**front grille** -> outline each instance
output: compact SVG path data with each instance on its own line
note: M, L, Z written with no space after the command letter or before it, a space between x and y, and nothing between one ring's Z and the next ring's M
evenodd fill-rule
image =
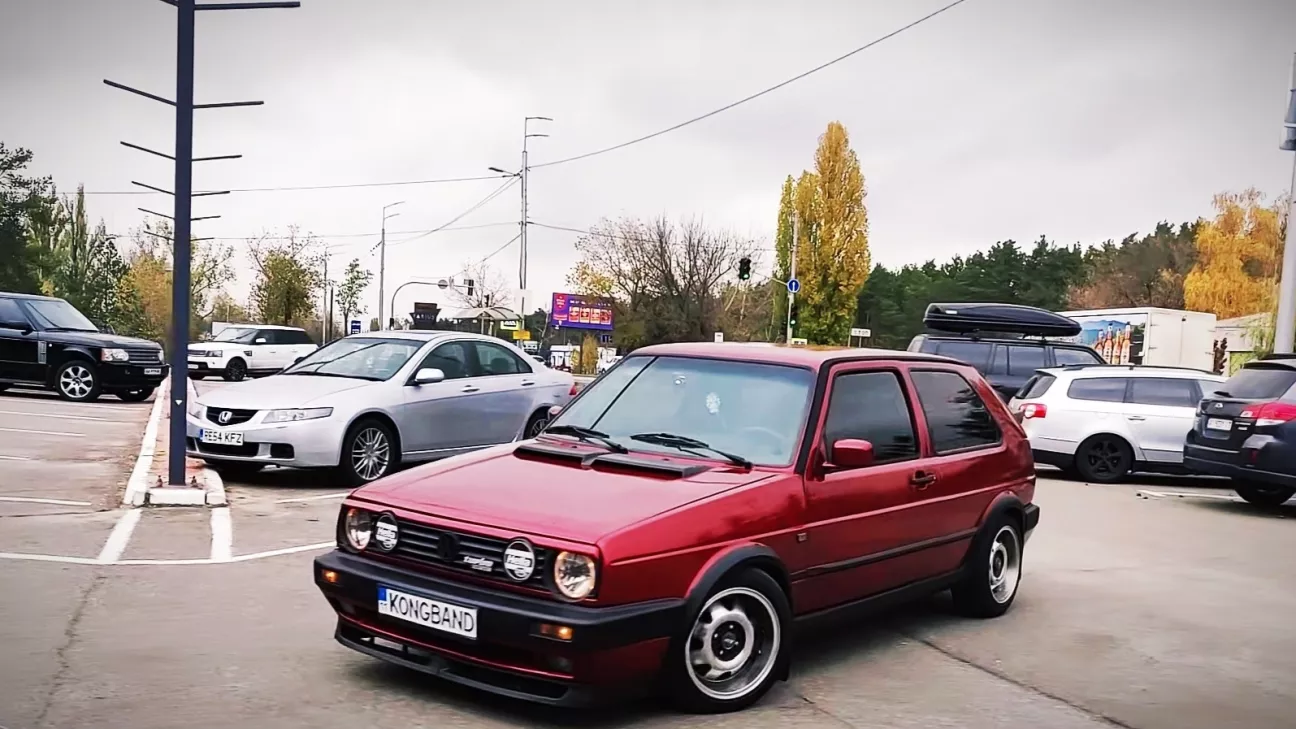
M543 589L546 585L550 556L549 550L533 545L536 555L536 565L531 577L525 582L519 583L508 576L503 568L505 549L511 541L441 529L411 521L398 519L399 535L397 545L392 554L412 561L445 567L480 576L488 576L504 581ZM490 560L490 569L475 568L464 559Z
M206 410L206 419L211 422L220 425L236 425L248 422L257 412L256 410L250 410L226 408L208 407ZM229 412L230 416L228 420L221 421L220 416L222 412Z
M128 360L133 363L154 364L162 362L162 352L160 349L148 348L126 348Z

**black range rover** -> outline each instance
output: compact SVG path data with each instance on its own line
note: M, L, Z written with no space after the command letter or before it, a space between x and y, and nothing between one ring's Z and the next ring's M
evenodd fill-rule
M112 394L125 401L141 401L147 399L169 374L161 345L147 340L104 333L66 300L50 297L0 292L0 392L16 384L53 389L64 399L81 402L93 401L102 393Z

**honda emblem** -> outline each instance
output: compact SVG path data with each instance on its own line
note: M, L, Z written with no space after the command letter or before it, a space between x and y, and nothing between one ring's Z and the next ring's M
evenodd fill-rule
M228 424L232 417L232 413L228 410L224 410L219 413L218 418L218 422L221 424Z

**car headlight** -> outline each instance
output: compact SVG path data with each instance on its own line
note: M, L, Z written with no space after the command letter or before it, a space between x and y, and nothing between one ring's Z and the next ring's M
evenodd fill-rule
M129 355L124 349L112 348L106 348L101 350L100 355L101 360L107 362L124 362L129 361Z
M553 574L555 586L563 597L573 600L580 600L586 597L593 591L596 581L596 565L594 559L584 554L563 551L559 553L554 563Z
M190 416L197 418L201 418L204 408L202 404L195 399L189 399L187 407L187 411Z
M296 409L270 410L261 422L268 424L299 421L329 417L332 413L332 407Z
M190 356L201 358L211 358L220 356L219 352L215 350L205 349L192 349L188 352Z
M363 551L367 546L372 536L374 519L372 513L356 508L347 508L344 520L343 529L347 545L357 551Z

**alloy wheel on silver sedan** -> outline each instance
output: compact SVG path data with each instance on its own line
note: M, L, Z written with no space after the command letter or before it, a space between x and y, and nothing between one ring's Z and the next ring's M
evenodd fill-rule
M387 472L391 464L391 442L386 432L376 425L367 425L358 431L351 442L350 456L352 469L358 478L365 482L376 480Z

